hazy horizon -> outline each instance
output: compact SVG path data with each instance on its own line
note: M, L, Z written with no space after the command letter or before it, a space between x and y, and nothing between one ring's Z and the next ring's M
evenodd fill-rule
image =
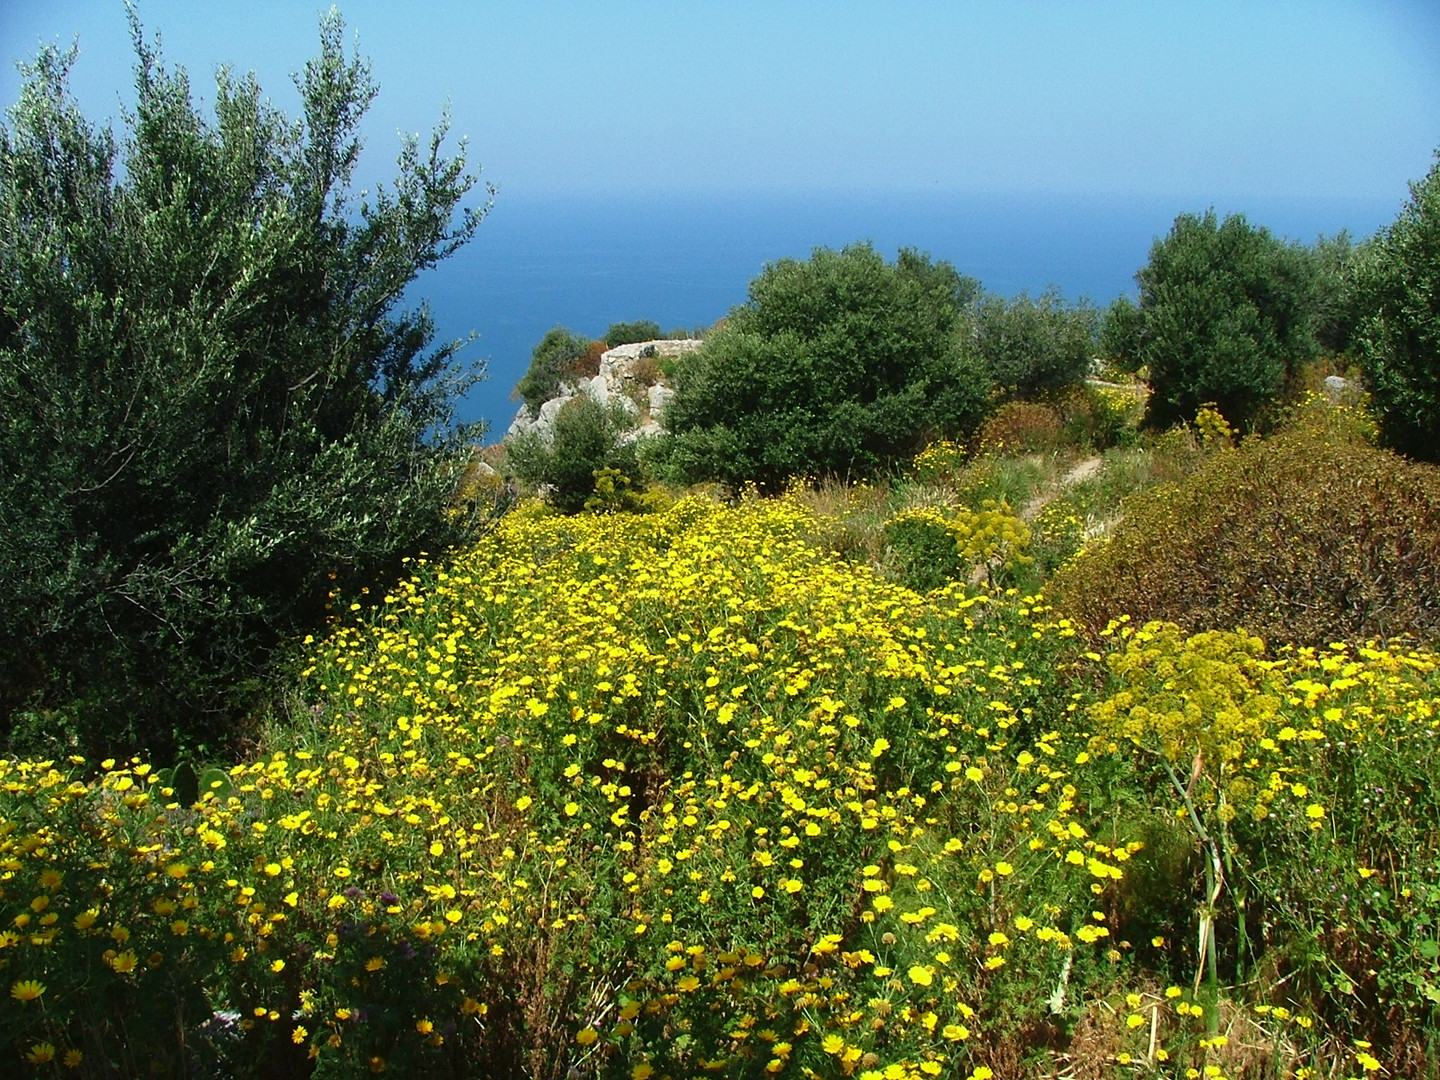
M512 407L507 396L543 331L556 324L599 335L609 322L652 317L665 326L707 324L744 299L747 282L770 260L870 238L887 257L901 244L926 250L1005 295L1055 286L1101 305L1128 290L1153 241L1180 212L1244 212L1252 222L1306 243L1344 228L1361 237L1393 219L1440 146L1440 9L1430 0L1318 0L1302 5L1134 0L1105 3L801 2L682 4L660 1L484 3L439 0L420 10L368 0L341 3L349 44L369 59L380 93L362 128L366 143L356 187L390 178L401 131L427 133L450 101L451 152L467 137L470 162L500 188L493 214L462 254L419 278L410 297L431 300L441 338L480 334L464 355L489 359L490 379L464 407L502 431ZM289 76L317 53L319 6L280 0L140 0L139 15L167 64L187 68L195 98L207 111L219 65L256 73L264 93L294 117L299 101ZM133 54L122 0L9 0L0 9L0 43L11 62L32 58L41 43L79 47L71 89L92 120L115 122L133 97ZM0 68L0 97L15 102L21 77L10 64Z

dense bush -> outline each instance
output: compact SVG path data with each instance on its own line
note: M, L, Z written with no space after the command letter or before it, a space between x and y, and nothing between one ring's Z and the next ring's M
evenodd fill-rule
M1140 359L1143 324L1143 316L1138 305L1126 296L1120 296L1103 310L1099 319L1097 333L1097 349L1109 368L1121 373L1132 373L1138 370L1144 362Z
M1138 435L1145 411L1146 395L1141 387L1119 387L1085 384L1068 388L1049 400L1059 414L1064 425L1067 442L1074 447L1095 451L1133 443Z
M1409 634L1428 641L1440 640L1440 469L1410 462L1364 443L1339 412L1312 417L1270 439L1245 441L1238 449L1216 450L1190 478L1133 498L1111 539L1083 553L1054 578L1049 589L1058 605L1096 631L1122 615L1175 622L1191 631L1243 627L1273 643L1321 644Z
M1085 300L1068 307L1056 292L1047 292L1035 300L1024 294L1010 301L997 297L986 297L972 307L971 330L974 347L997 391L1005 398L1027 400L1080 382L1087 372L1094 347L1097 313Z
M1180 214L1167 237L1154 243L1147 265L1137 273L1142 321L1139 358L1148 368L1153 391L1148 404L1148 421L1162 427L1190 418L1204 402L1215 402L1231 423L1247 429L1281 392L1293 367L1315 355L1316 262L1305 248L1279 240L1262 227L1251 226L1242 215L1231 215L1221 223L1211 210L1202 216Z
M602 405L587 393L579 393L564 404L557 413L551 438L534 431L512 437L506 442L508 466L516 477L534 487L545 489L546 500L564 513L579 513L595 494L597 477L603 470L613 471L607 482L613 494L616 484L625 487L639 484L641 477L634 443L622 437L634 427L634 416L619 402Z
M995 410L983 423L976 438L976 450L982 454L1016 454L1053 452L1060 447L1065 434L1060 414L1055 408L1039 402L1011 401Z
M610 325L603 339L607 347L612 348L626 344L656 340L663 337L662 330L658 323L650 320L638 320L640 321L614 323Z
M885 521L884 532L894 571L899 582L918 591L929 591L963 579L965 575L975 574L992 584L1011 579L1014 573L1031 560L1026 553L1031 534L1026 524L1015 516L1007 504L986 500L979 509L943 511L929 507L906 510Z
M1351 353L1355 345L1355 334L1361 314L1361 297L1356 287L1356 272L1367 257L1373 241L1356 244L1343 229L1339 234L1332 237L1320 236L1310 250L1316 278L1314 329L1316 341L1323 355L1333 356Z
M559 395L564 379L575 374L585 364L589 347L595 343L574 334L563 326L557 326L548 331L533 350L530 365L515 387L514 396L520 398L533 410L537 410L548 400Z
M278 640L323 622L331 590L353 591L398 568L400 557L462 535L450 501L473 435L452 425L451 406L468 383L454 356L458 342L428 352L434 331L427 311L398 311L409 282L470 238L484 211L455 212L474 183L463 158L442 156L443 125L425 146L406 142L395 179L357 206L348 190L359 152L357 126L376 92L364 62L344 55L342 22L333 14L321 21L320 54L297 79L304 115L294 124L270 105L253 79L218 72L213 121L196 112L185 71L167 69L134 20L137 95L122 143L89 125L67 90L74 53L45 49L26 71L21 96L0 136L0 525L0 730L63 744L164 746L221 738L264 689L258 678Z
M1384 443L1404 453L1427 461L1440 462L1440 157L1425 179L1412 187L1411 198L1397 220L1383 232L1359 264L1356 287L1359 322L1355 336Z
M866 244L840 250L818 249L806 263L787 259L770 265L750 286L750 297L698 350L682 358L675 373L676 395L664 418L674 437L673 465L682 480L717 479L734 485L752 481L774 488L794 474L865 475L912 455L928 435L969 432L983 416L990 388L983 366L958 336L962 309L979 287L947 264L906 249L890 264Z

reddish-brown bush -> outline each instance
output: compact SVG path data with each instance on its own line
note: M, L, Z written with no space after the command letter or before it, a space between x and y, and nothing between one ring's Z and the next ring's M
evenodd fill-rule
M1430 642L1440 640L1440 468L1414 463L1367 444L1337 410L1328 420L1311 418L1273 437L1217 453L1189 479L1135 497L1111 539L1077 557L1052 580L1049 591L1056 606L1094 631L1126 613L1139 622L1166 619L1193 631L1243 627L1271 642L1313 644L1408 635Z

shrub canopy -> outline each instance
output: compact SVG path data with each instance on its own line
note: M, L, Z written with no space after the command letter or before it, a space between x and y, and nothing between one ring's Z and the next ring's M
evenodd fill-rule
M1191 418L1202 404L1213 401L1232 424L1250 427L1264 405L1276 398L1297 365L1315 355L1316 261L1305 248L1277 239L1266 228L1251 226L1241 214L1218 220L1212 209L1203 215L1181 214L1167 237L1153 244L1148 264L1137 273L1143 324L1138 359L1150 369L1149 421L1159 427Z
M769 265L751 284L747 303L733 310L724 326L710 335L702 348L680 360L675 379L677 395L666 411L666 422L676 439L672 461L680 478L776 486L794 474L870 474L922 447L926 435L970 431L984 415L989 383L980 363L957 332L963 308L978 292L978 283L914 250L902 250L891 264L864 243L837 251L818 248L807 262L786 259Z
M547 332L533 350L530 366L515 387L514 396L523 400L527 406L536 411L548 400L559 395L566 377L572 374L586 354L591 342L562 326L556 326Z
M990 378L1004 398L1026 400L1082 382L1087 372L1094 347L1098 313L1086 300L1068 307L1057 292L1047 291L1036 300L1023 293L1010 301L1000 297L987 297L972 308L972 339Z
M509 438L506 451L508 464L514 475L531 486L547 488L548 501L564 513L579 513L596 491L597 473L613 469L634 485L641 481L635 441L625 437L635 428L635 418L618 400L603 405L585 391L569 399L557 412L552 435L548 438L533 430Z
M49 737L160 747L220 736L258 686L246 684L286 634L322 623L330 590L359 588L419 548L446 543L460 524L447 510L469 432L452 425L452 404L473 376L455 363L456 342L428 351L434 334L429 312L396 310L409 282L472 237L485 209L456 211L474 184L463 155L443 155L444 122L425 145L405 143L395 179L357 206L347 191L360 153L357 126L376 92L365 63L344 53L342 21L333 13L321 20L320 53L297 78L304 115L294 123L270 106L253 78L218 72L213 121L196 112L185 71L167 69L133 17L137 97L123 143L87 124L67 87L75 52L40 51L0 140L0 483L0 733L19 722Z
M1083 553L1055 576L1048 590L1060 608L1098 631L1120 616L1174 622L1192 631L1227 630L1240 626L1270 642L1314 645L1404 635L1440 641L1440 469L1411 462L1367 444L1339 411L1310 418L1268 440L1249 439L1237 449L1218 450L1191 478L1135 496L1112 537Z
M1440 463L1440 152L1436 163L1424 180L1412 187L1411 198L1395 222L1380 237L1361 260L1357 276L1357 304L1362 312L1356 334L1361 359L1384 442L1405 454Z

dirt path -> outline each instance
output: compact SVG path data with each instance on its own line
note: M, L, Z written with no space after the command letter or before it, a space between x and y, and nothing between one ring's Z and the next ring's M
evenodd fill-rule
M1061 480L1062 486L1067 487L1073 486L1094 476L1101 469L1102 461L1101 457L1095 456L1083 460L1073 467Z
M1027 521L1033 520L1043 507L1058 496L1063 491L1097 474L1102 465L1102 458L1095 456L1080 461L1056 482L1052 482L1040 488L1021 510L1020 516Z

